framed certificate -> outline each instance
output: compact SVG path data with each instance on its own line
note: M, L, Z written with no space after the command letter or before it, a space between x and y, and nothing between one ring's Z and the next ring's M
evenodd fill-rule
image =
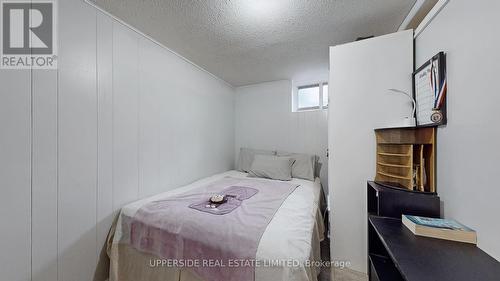
M444 53L440 52L434 56L423 65L416 70L413 74L413 95L416 102L416 116L417 126L435 126L444 125L447 123L446 106L447 83L446 74L446 58Z

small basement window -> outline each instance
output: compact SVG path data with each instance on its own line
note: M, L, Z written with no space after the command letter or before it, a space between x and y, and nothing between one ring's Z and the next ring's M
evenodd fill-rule
M319 85L309 85L311 86L307 86L299 87L297 92L298 98L298 105L297 109L300 110L308 110L319 109L320 107L320 102L319 104L320 99L319 95L320 89Z
M320 83L311 85L297 87L295 101L296 99L296 111L319 110L328 108L328 83Z

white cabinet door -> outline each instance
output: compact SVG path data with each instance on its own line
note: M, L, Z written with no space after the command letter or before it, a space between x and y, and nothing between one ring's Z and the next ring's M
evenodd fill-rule
M374 180L375 166L375 140L374 129L396 123L411 111L409 99L402 95L393 94L387 89L394 88L411 93L411 77L413 66L413 31L405 31L330 48L330 64L329 93L330 97L329 118L329 187L331 202L333 208L331 226L333 237L331 252L334 259L349 261L352 269L366 273L367 264L366 239L367 216L366 211L366 180Z

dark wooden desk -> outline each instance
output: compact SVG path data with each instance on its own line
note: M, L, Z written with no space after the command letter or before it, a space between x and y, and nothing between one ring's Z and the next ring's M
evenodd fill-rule
M399 280L414 281L477 281L500 281L500 263L474 245L470 244L430 238L416 236L403 225L400 219L373 216L369 216L369 253L370 265L369 272L370 280L386 280L395 281Z

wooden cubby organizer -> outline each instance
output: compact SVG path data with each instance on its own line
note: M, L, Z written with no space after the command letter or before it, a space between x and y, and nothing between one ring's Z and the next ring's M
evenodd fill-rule
M436 127L425 127L423 128L399 128L375 129L377 144L376 167L376 181L391 184L395 186L411 190L436 193L435 176Z

